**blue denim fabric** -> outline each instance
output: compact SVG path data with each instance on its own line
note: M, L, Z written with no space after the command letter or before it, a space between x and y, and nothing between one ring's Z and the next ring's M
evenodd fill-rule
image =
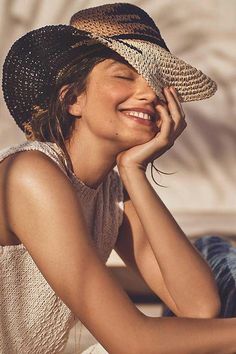
M219 236L204 236L199 238L193 243L196 247L201 253L209 265L213 273L218 287L219 293L221 300L221 310L218 316L220 318L225 318L236 317L236 247L232 246L230 242L224 238ZM166 317L177 316L168 308L163 311L162 316Z

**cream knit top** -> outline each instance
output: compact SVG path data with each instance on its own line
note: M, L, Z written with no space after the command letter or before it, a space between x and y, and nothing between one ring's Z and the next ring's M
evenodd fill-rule
M41 273L23 244L18 245L0 246L0 354L46 354L63 353L66 346L71 328L80 321L54 292ZM70 171L68 177L75 188L81 203L88 227L98 253L105 264L117 239L119 226L121 225L123 216L123 198L122 183L118 173L113 169L108 175L105 181L95 189L88 187ZM56 144L48 142L27 141L16 146L9 147L0 151L0 161L10 155L19 151L30 150L38 150L50 157L66 175L65 167L59 154L60 150Z

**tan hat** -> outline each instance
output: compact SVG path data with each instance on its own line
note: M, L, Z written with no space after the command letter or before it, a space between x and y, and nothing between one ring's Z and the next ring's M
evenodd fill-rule
M164 98L162 91L164 86L173 86L178 90L179 97L181 102L194 101L209 98L217 91L217 85L213 80L203 73L172 54L166 45L156 25L149 15L143 10L135 5L124 3L115 3L94 7L79 11L73 15L70 21L70 25L78 29L89 32L93 38L115 51L120 55L141 75L146 79L148 83L160 98Z

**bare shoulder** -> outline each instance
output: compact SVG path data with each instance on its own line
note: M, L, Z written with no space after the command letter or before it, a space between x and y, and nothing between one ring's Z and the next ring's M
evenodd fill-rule
M79 206L78 196L75 192L74 188L68 178L51 158L39 151L24 151L15 154L9 164L5 179L6 193L6 199L9 228L13 231L22 242L28 242L24 238L27 233L23 232L26 219L32 220L34 216L37 220L46 219L55 219L57 215L67 215L62 213L62 206L67 207L67 210L76 213ZM35 234L37 230L30 230L30 223L27 230L31 231Z
M37 175L41 179L43 175L47 181L51 180L47 177L56 177L62 176L63 179L64 174L56 163L48 156L44 153L38 150L30 150L28 151L20 151L10 156L9 155L10 159L8 165L8 170L9 174L8 176L12 181L16 180L20 183L28 181L32 179L37 179Z
M109 353L136 353L140 345L139 341L142 331L142 327L145 323L143 314L137 309L112 275L97 253L84 216L80 201L74 188L67 177L54 162L36 152L19 154L15 159L9 170L9 177L7 185L7 193L8 215L10 227L25 246L40 271L55 292L71 310L84 324L101 344L106 348ZM127 349L123 348L125 341Z
M24 151L16 153L9 163L6 179L6 185L7 189L14 197L15 203L9 205L13 205L24 200L29 203L32 198L37 198L38 203L43 203L51 197L60 199L67 196L69 191L75 194L75 191L69 179L57 164L48 156L40 151L34 150Z

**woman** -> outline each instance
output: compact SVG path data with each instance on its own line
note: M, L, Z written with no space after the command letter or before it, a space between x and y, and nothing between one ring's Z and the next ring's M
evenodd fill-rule
M82 345L83 337L80 332L76 337L74 352L93 353L199 353L236 353L235 329L236 319L217 319L220 309L220 298L212 271L198 250L191 244L151 186L145 174L147 166L169 149L187 126L180 102L210 97L216 90L216 84L204 74L175 57L170 53L155 24L143 10L128 4L113 4L85 10L73 15L70 26L47 26L28 33L13 45L4 63L3 78L4 98L15 121L25 133L28 141L17 146L5 149L0 155L1 205L2 224L0 228L1 260L1 285L0 353L68 353L68 334L73 325L79 321L94 335L98 343L88 348ZM113 278L105 263L113 247L119 253L126 263L138 271L153 290L179 318L151 318L140 312ZM119 174L112 169L117 165Z

